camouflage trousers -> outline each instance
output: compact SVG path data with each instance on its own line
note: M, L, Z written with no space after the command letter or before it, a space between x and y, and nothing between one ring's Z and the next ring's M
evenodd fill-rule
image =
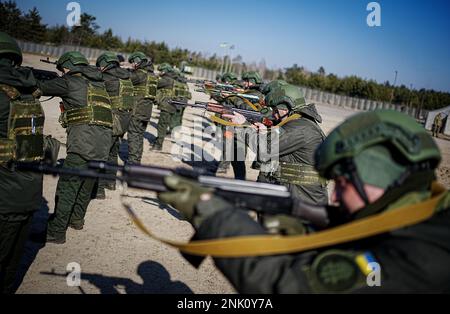
M50 218L48 224L48 229L47 233L56 237L64 237L69 224L80 225L84 225L84 219L88 206L90 202L93 189L97 179L87 178L81 178L77 176L67 175L62 175L59 180L57 186L55 198L55 212ZM88 169L88 161L76 154L72 153L68 153L64 163L64 168L79 169Z

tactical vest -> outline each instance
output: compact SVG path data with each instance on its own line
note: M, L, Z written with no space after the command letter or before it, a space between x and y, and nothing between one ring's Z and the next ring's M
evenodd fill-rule
M192 97L192 96L186 83L182 83L177 81L174 81L173 88L173 94L175 98L187 99L191 99Z
M163 97L161 96L169 97L173 99L182 100L191 99L192 97L191 93L189 91L187 84L179 82L175 80L171 79L171 85L158 91L158 97Z
M158 77L144 70L140 70L138 71L144 72L147 76L147 78L145 84L134 86L134 95L140 97L149 98L153 100L156 99L157 93Z
M107 89L95 87L88 81L87 101L87 105L86 107L71 109L63 112L61 122L64 127L85 124L103 126L110 128L112 128L112 115L110 98L106 90Z
M16 161L29 162L41 160L44 156L43 145L43 132L45 116L41 105L39 101L35 99L22 99L19 91L15 88L11 86L0 84L0 90L3 90L10 99L10 109L8 121L7 138L0 138L0 163L5 163L11 161Z
M117 96L110 96L112 107L112 109L123 110L128 111L133 109L134 105L134 88L132 83L130 79L126 80L119 79L119 95Z
M319 184L326 188L327 184L327 180L321 177L320 176L313 166L301 163L279 162L277 167L275 171L269 173L269 177L276 179L279 183L284 184L288 184L304 186L309 185L315 185Z

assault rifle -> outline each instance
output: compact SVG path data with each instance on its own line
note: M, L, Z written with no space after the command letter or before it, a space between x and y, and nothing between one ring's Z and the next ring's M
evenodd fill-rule
M240 90L228 91L215 89L213 90L208 90L198 89L195 91L206 93L211 95L212 96L217 96L225 98L232 97L237 97L246 99L252 103L254 104L261 103L261 98L255 95L245 94L241 92L237 92L242 90Z
M289 191L285 186L226 178L212 176L201 170L191 170L184 168L178 168L174 169L151 166L137 165L127 165L121 166L104 162L90 161L87 169L80 169L66 168L46 162L17 162L12 165L13 169L55 175L67 175L91 178L98 178L112 180L118 180L124 183L129 187L157 192L164 192L168 191L163 179L168 176L176 175L193 180L204 187L213 188L215 194L225 199L235 207L247 210L252 210L262 214L275 215L281 214L294 215L305 219L317 224L324 224L328 218L325 207L306 204L297 200L293 200Z
M231 106L208 102L204 102L196 101L194 104L186 102L170 100L169 103L177 107L187 107L198 108L203 109L207 111L222 114L231 114L238 113L244 116L248 122L253 123L259 122L264 124L267 126L273 126L273 122L270 118L271 116L271 112L269 108L264 108L260 112L256 111L236 108Z
M50 71L29 67L27 68L31 69L35 78L40 81L51 80L55 78L59 77L58 73L53 71ZM48 59L40 59L40 62L56 65L58 63L55 61L50 61L48 57L46 58Z
M30 68L32 71L35 78L40 81L51 80L58 77L60 76L56 73L58 72L49 71L40 69L31 68L30 66Z

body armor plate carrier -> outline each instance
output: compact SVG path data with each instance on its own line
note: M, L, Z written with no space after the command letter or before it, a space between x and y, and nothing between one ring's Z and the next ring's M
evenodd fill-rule
M117 96L110 96L111 101L112 105L112 109L114 109L124 111L129 111L133 109L134 107L134 88L132 83L131 80L125 80L119 79L119 95Z
M20 92L13 87L7 85L1 84L0 89L5 92L10 99L10 111L8 121L7 138L0 138L0 163L5 163L11 161L18 161L29 162L41 160L44 156L43 147L43 132L45 116L41 105L39 101L33 98L27 99L22 99Z
M110 99L106 90L94 86L88 81L87 105L86 107L71 109L63 112L63 116L61 120L62 126L69 126L85 124L103 126L110 128L112 128L112 115Z
M140 70L143 71L147 75L147 79L145 84L134 86L134 92L135 96L141 97L148 98L155 100L157 95L157 90L158 80L159 80L157 76L144 70Z
M303 185L314 185L319 184L325 187L327 183L326 179L320 177L318 173L313 166L300 163L296 163L280 162L278 170L273 175L279 182L284 184Z

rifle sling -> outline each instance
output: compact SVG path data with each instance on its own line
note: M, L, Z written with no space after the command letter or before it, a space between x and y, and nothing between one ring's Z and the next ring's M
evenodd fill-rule
M230 258L287 254L296 253L335 245L362 239L420 223L432 217L439 202L446 192L444 187L435 182L432 188L433 195L429 200L378 214L323 231L306 235L292 236L281 236L265 235L233 237L221 239L192 241L188 243L181 243L161 239L153 235L142 223L130 208L127 208L129 214L138 228L148 236L178 249L183 253L199 256L210 256L224 258Z

